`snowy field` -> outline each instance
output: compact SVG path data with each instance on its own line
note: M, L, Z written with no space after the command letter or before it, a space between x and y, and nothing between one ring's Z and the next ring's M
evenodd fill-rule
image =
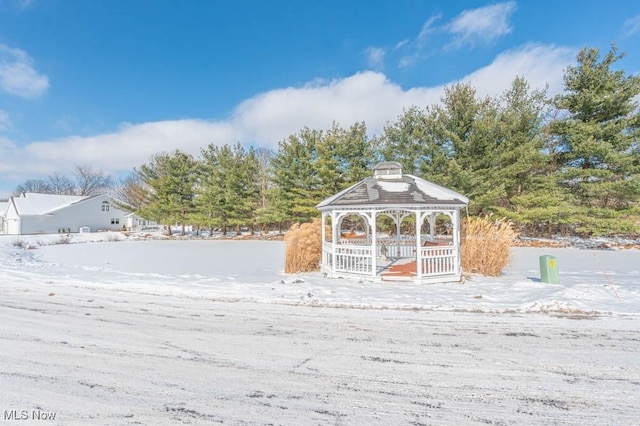
M33 249L15 247L16 237L0 237L0 424L15 423L9 418L26 418L18 424L415 424L520 424L637 425L640 402L640 251L595 251L571 249L513 249L513 261L501 278L469 277L463 284L425 285L328 280L318 273L283 275L284 244L271 241L90 241L120 239L119 234L75 234L69 244L53 244L60 236L36 236L19 238ZM539 283L538 258L543 253L558 258L561 286Z

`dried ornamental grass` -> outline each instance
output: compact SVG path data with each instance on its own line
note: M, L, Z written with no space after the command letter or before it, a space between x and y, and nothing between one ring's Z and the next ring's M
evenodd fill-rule
M317 219L310 223L298 224L292 225L288 232L284 236L286 248L285 269L285 273L296 273L314 271L318 270L322 255L322 234L321 221ZM331 231L327 226L327 236Z
M462 229L461 260L463 269L467 272L480 274L488 276L498 276L510 261L510 248L517 234L514 230L513 223L505 219L497 220L489 217L468 218L463 223Z

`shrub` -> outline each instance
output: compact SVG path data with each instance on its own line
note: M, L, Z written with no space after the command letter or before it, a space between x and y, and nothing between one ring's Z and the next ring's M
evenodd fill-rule
M20 239L17 239L12 242L13 246L27 250L37 249L38 247L37 245Z
M51 243L52 245L65 244L69 244L71 241L72 237L69 235L61 235L59 238Z
M294 224L283 237L286 245L285 273L296 273L314 271L319 270L319 265L321 261L322 251L322 225L320 219L315 219L312 223ZM326 233L330 233L329 226Z
M122 235L118 233L113 232L109 232L106 236L106 241L109 242L113 242L122 241L123 239Z
M463 221L462 227L461 250L461 260L463 269L467 272L491 276L499 276L510 260L510 248L513 241L517 236L511 221L504 219L499 220L489 217L473 217Z

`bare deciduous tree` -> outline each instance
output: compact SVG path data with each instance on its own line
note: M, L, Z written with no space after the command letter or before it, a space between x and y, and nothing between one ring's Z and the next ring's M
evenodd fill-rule
M64 195L73 195L75 192L75 187L73 181L66 176L56 172L47 178L47 182L50 188L51 193L55 194Z
M119 180L112 188L114 196L119 200L137 211L141 209L146 202L148 195L147 185L143 181L138 173L134 172L125 178Z
M45 181L41 179L29 179L16 187L13 195L18 195L22 193L51 193L51 188L49 184Z
M102 170L95 170L89 166L76 166L74 174L76 181L76 195L85 196L92 196L102 194L107 192L113 187L113 180L109 175L105 175Z

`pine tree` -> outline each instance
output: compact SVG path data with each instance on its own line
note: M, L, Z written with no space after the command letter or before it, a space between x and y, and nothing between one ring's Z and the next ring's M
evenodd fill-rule
M226 235L229 226L253 225L254 219L254 213L258 207L259 198L258 163L257 155L253 149L246 151L240 144L219 146L211 144L206 148L202 150L202 166L199 173L199 182L197 202L198 208L198 216L202 224L211 227L220 227Z
M624 71L612 69L624 55L618 54L616 46L612 46L611 50L601 59L598 49L584 49L577 55L577 65L569 67L565 74L565 92L554 99L554 104L564 115L550 123L550 132L557 139L559 168L557 173L558 183L569 192L575 195L580 206L587 210L580 220L584 231L596 234L626 232L634 228L632 214L640 199L640 147L638 141L640 134L640 116L636 99L640 92L640 76L626 75Z
M280 142L278 150L272 159L272 177L274 186L270 192L270 203L277 205L284 211L287 220L305 222L319 215L316 205L325 198L330 196L370 175L374 157L373 145L366 135L366 126L362 123L356 123L348 129L344 129L335 124L327 131L305 129Z
M197 162L191 156L180 151L176 151L171 155L164 153L153 156L149 162L143 165L136 172L148 190L146 194L147 196L138 212L142 216L168 225L170 234L172 224L182 224L182 231L184 235L184 227L189 221L194 212L194 203Z
M272 193L279 197L278 202L282 207L288 220L305 222L318 215L316 207L317 203L322 200L322 196L317 194L320 187L320 180L314 165L317 158L317 145L322 135L321 131L305 128L297 134L291 136L279 143L279 148L272 160L273 172L273 182L277 190Z
M446 89L441 105L435 105L429 109L426 122L428 131L434 139L431 151L431 161L428 167L421 167L426 171L433 169L432 177L425 173L426 178L463 193L470 198L470 210L477 213L482 211L503 195L504 189L495 177L496 159L495 155L499 150L500 144L497 102L490 98L478 99L474 88L467 84L458 84Z
M317 156L313 166L317 173L319 182L319 188L318 193L319 201L336 193L356 183L365 177L370 176L373 163L373 144L367 139L365 123L356 123L346 130L334 123L331 129L321 134L317 141Z

